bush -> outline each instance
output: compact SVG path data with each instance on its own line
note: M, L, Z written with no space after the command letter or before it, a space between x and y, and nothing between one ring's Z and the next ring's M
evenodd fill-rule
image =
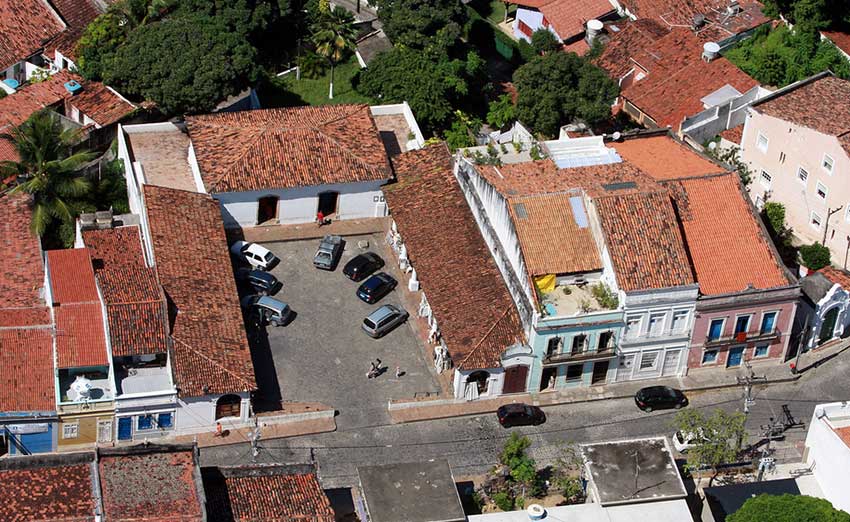
M830 252L828 248L816 242L809 245L804 245L800 247L799 251L801 262L804 266L811 270L818 270L830 264Z
M537 29L532 35L531 40L531 44L535 52L539 54L543 54L555 51L560 50L561 44L552 32L547 29Z
M773 233L778 236L781 235L785 228L785 216L786 214L784 205L777 202L768 201L764 204L763 211L768 223L771 228Z
M802 495L770 495L762 494L747 500L740 509L726 519L730 522L850 522L850 514L835 509L829 501Z
M513 511L515 502L513 496L506 492L498 492L493 495L492 499L495 505L501 510L506 512Z
M591 293L601 307L608 309L616 309L619 303L617 295L604 282L600 282L591 286Z

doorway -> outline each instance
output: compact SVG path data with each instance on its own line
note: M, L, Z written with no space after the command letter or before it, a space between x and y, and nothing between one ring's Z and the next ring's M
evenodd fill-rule
M217 400L215 414L215 420L226 417L241 417L241 397L234 394L228 394L222 396Z
M662 372L662 376L669 376L676 375L678 371L681 350L677 349L669 350L665 353L663 363Z
M505 378L503 390L504 394L513 393L520 393L526 391L526 381L529 367L524 365L508 367L505 372Z
M603 383L607 380L607 376L609 367L609 361L601 361L594 363L591 379L591 385Z
M476 385L478 395L483 395L488 392L489 382L489 373L483 370L479 370L472 373L467 377L467 383L475 383Z
M727 367L737 367L741 365L745 348L744 346L740 346L729 349L729 352L727 362Z
M266 224L270 222L277 223L278 219L278 207L279 197L271 195L263 197L258 200L257 221L257 225Z
M318 206L317 213L320 212L326 217L336 214L338 209L338 202L339 192L323 192L318 195Z
M839 310L837 306L831 309L825 314L819 334L818 343L820 345L827 341L832 340Z
M547 367L543 368L541 380L540 385L540 392L548 389L554 390L555 386L555 381L557 374L557 367Z

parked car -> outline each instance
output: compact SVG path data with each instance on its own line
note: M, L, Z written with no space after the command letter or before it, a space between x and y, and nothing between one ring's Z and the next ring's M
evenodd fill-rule
M380 256L372 252L366 252L366 253L358 255L353 258L347 263L343 269L343 274L351 280L357 282L361 281L371 274L378 270L384 266L384 262Z
M368 335L374 338L379 338L385 335L408 319L409 315L408 312L393 305L383 305L364 319L361 327Z
M236 273L237 280L248 283L254 289L259 293L263 295L275 295L282 287L282 283L271 273L260 270L253 270L245 268L240 268Z
M397 286L397 281L391 276L385 272L381 272L373 275L360 285L357 291L357 296L366 303L373 304L380 300Z
M524 426L531 425L536 426L542 424L546 421L546 415L539 407L520 403L505 404L497 409L497 415L500 425L505 428L516 426Z
M341 254L343 249L343 240L340 236L334 235L325 235L321 242L313 259L313 263L316 268L327 270L334 270Z
M231 247L231 253L240 260L247 263L256 269L265 270L271 270L279 263L279 259L270 251L261 245L243 241L237 241Z
M288 323L292 316L292 311L288 304L268 296L250 295L242 299L241 303L243 308L250 313L257 313L264 324L270 324L273 326L282 326Z
M688 400L682 391L665 386L652 386L640 389L635 395L635 404L642 410L646 412L650 412L654 410L675 408L678 409L688 405Z

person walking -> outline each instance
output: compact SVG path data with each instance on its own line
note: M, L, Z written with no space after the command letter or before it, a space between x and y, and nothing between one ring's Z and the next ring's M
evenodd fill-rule
M370 379L377 376L378 368L375 363L376 362L371 362L370 365L370 369L368 373L367 374L367 378Z
M400 366L397 365L396 370L396 378L400 378L403 372L401 371Z
M324 223L324 214L320 209L317 213L316 218L318 226L320 227L325 224Z

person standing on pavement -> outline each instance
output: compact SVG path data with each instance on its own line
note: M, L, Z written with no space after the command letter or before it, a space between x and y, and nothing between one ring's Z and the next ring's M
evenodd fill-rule
M320 227L325 224L324 223L324 215L323 213L320 209L317 213L316 218L318 226Z

